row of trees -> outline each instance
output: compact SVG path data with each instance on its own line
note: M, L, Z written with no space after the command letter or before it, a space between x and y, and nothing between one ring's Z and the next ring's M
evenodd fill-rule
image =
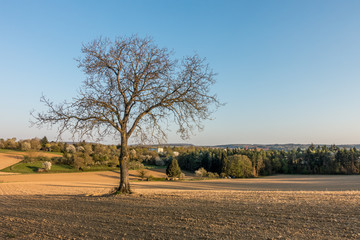
M177 158L181 169L194 172L201 168L216 176L249 177L256 177L262 175L269 175L278 173L291 174L360 174L360 151L355 148L346 149L335 146L317 146L311 145L306 149L294 149L288 152L281 150L270 150L266 151L259 149L230 149L191 147L165 147L163 153L158 153L145 147L137 146L131 147L129 151L130 164L130 168L136 168L142 164L159 165L169 165L171 159L175 158L174 152L181 153ZM118 166L118 157L120 153L119 146L102 144L81 142L77 143L49 142L45 136L43 139L36 138L16 141L16 138L6 139L0 139L0 149L8 149L28 151L36 151L40 150L52 152L62 152L63 158L56 158L55 164L59 163L71 165L79 169L96 165Z
M62 157L55 157L51 159L47 157L37 157L37 154L30 154L26 155L25 162L39 161L52 161L53 164L64 164L72 166L78 169L82 169L94 166L106 166L113 167L118 166L118 157L120 153L119 146L113 145L106 145L95 143L88 143L84 141L76 143L53 142L49 142L46 137L41 138L36 138L16 141L16 138L4 139L0 139L0 149L6 149L33 152L42 151L62 153ZM174 151L184 151L183 149L175 147L165 147L163 153L158 153L145 147L136 146L129 149L129 156L130 160L129 165L130 169L136 169L143 166L142 164L157 165L162 166L168 164L170 159L174 156Z
M24 140L19 140L18 142L16 138L4 139L0 139L0 149L7 149L16 150L27 151L32 150L37 151L42 150L47 151L60 152L64 147L64 143L54 143L56 142L49 143L49 142L46 137L42 138L43 139L36 138Z
M203 167L206 171L216 173L224 177L228 176L237 177L256 177L260 175L268 175L280 173L289 174L360 174L360 151L355 148L347 149L334 146L329 147L325 146L316 146L312 145L305 150L298 149L287 152L275 150L266 151L262 150L228 149L217 149L205 148L183 153L179 156L179 164L182 169L190 171L194 171Z
M119 151L115 145L105 145L94 143L79 142L79 143L50 142L49 142L45 136L43 139L36 138L16 141L16 138L6 139L0 139L0 149L4 149L17 150L31 152L44 151L51 152L62 153L62 157L54 157L51 159L48 157L38 157L37 154L30 154L26 155L24 160L28 162L40 160L52 161L53 164L63 164L70 165L78 169L98 165L105 165L116 166L118 163L117 158L118 160Z

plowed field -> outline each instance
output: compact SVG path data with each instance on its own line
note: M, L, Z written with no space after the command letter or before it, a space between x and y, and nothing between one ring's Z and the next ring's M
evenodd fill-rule
M284 175L252 179L238 179L176 182L146 182L132 181L135 194L119 196L98 196L108 192L118 184L118 172L98 172L94 173L38 174L0 176L0 239L152 239L360 239L360 176L288 176ZM134 172L133 179L137 179Z

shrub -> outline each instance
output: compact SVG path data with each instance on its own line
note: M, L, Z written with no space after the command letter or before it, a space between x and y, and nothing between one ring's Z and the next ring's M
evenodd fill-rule
M52 157L51 159L51 163L54 164L62 164L64 161L63 157Z
M53 152L60 152L61 150L61 149L57 144L53 144L52 146L51 144L50 150Z
M52 164L51 162L47 161L46 161L42 163L42 168L43 168L47 171L51 170Z
M117 166L117 163L113 162L110 162L106 165L109 165L107 166L112 168Z
M146 175L146 173L145 169L140 169L138 170L139 176L141 179L141 180L145 180L144 179Z
M77 152L81 152L84 153L85 152L85 148L82 146L78 146L76 149Z
M182 172L180 175L180 179L183 179L181 180L185 179L185 174Z
M33 160L34 159L30 157L26 155L25 154L23 161L25 163L31 163Z
M144 166L141 162L137 161L130 161L129 164L129 170L135 170L144 168Z
M174 178L178 178L180 176L181 172L181 170L179 166L178 161L174 158L170 163L167 168L166 171L166 175L169 177Z
M220 175L221 178L227 178L228 177L226 173L222 172Z
M196 176L202 177L206 177L208 174L206 170L202 167L200 168L199 169L195 171Z
M129 151L129 156L131 160L136 160L137 154L136 155L136 151L137 150L133 149Z
M38 161L51 161L51 158L50 157L41 156L34 158Z
M208 172L208 177L211 178L219 178L219 174L218 173Z
M163 160L161 159L159 158L161 157L156 157L155 160L155 165L158 166L164 166L165 164Z

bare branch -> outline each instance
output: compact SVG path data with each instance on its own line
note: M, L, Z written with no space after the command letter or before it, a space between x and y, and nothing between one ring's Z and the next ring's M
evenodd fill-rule
M188 138L194 128L202 129L201 121L209 119L212 112L221 105L216 95L210 95L210 87L215 83L214 74L204 60L197 55L185 57L181 62L173 58L173 53L167 49L156 46L150 38L140 38L136 36L119 38L114 41L100 38L82 46L83 57L78 59L79 66L87 76L77 96L70 102L55 104L43 96L41 100L47 108L47 112L31 114L35 119L35 125L58 126L59 136L68 130L75 135L93 137L118 136L121 140L120 168L125 171L120 176L126 175L127 143L129 138L133 135L143 141L166 140L165 126L169 117L173 117L174 121L179 127L178 131L182 138ZM123 182L128 180L121 178L121 187Z

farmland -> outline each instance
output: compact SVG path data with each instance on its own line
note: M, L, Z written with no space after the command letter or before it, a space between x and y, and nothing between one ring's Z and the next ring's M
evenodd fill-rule
M118 172L97 172L50 174L36 174L6 175L0 176L0 238L31 239L155 239L308 239L358 239L360 235L359 203L360 199L360 176L282 175L251 179L233 179L190 181L164 181L146 182L137 180L136 172L130 172L134 194L114 196L104 195L118 184ZM161 177L163 173L157 170L149 173Z

